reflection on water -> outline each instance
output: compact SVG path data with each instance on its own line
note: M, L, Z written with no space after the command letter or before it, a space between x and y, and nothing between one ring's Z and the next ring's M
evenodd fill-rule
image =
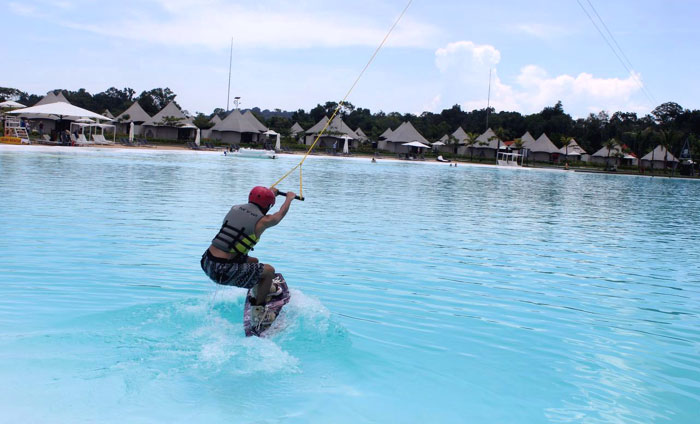
M269 339L244 338L241 325L243 290L213 287L200 270L198 260L231 204L244 200L251 185L272 183L299 160L284 156L278 160L248 160L209 154L149 151L3 149L0 154L0 407L6 419L17 421L122 421L124 416L140 416L146 421L214 421L369 422L696 422L700 395L700 285L700 213L700 184L696 181L426 164L310 157L304 167L304 202L295 202L287 218L263 237L254 254L283 273L294 293L291 301ZM299 188L292 176L281 189Z

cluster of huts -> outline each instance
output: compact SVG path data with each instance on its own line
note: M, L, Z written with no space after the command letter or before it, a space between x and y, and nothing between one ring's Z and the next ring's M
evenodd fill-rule
M484 158L496 158L498 152L508 152L517 151L524 155L529 161L544 162L577 161L594 163L603 165L612 164L635 166L641 161L641 166L659 168L679 160L664 148L660 144L640 159L624 145L616 144L609 149L605 146L591 154L587 152L572 138L567 146L557 147L544 132L536 139L527 131L518 141L512 140L500 140L492 129L488 129L472 142L468 134L460 127L450 135L444 135L438 142L431 143L407 120L394 129L389 128L380 136L376 145L377 149L393 153L402 154L417 153L429 149L437 152ZM318 145L326 147L340 146L342 140L350 138L352 147L369 140L360 127L354 131L336 116L330 124L319 141ZM325 116L322 120L305 132L305 144L310 145L329 120ZM296 134L304 130L295 122L292 133Z
M149 116L138 103L134 102L131 106L116 118L119 131L124 132L133 121L135 128L135 133L149 138L172 139L194 139L194 132L190 133L189 130L197 130L191 117L186 116L174 102L170 103L153 117ZM202 131L201 137L215 139L221 142L236 145L242 143L257 143L263 140L263 135L268 129L249 110L243 113L238 109L234 109L222 120L217 114L210 120L214 127Z
M472 141L465 131L460 127L450 135L445 135L432 146L438 145L438 151L449 152L467 156L495 158L499 152L507 152L516 151L530 161L541 162L553 162L574 161L589 162L599 164L616 164L634 166L639 164L640 159L623 144L614 144L610 149L604 146L592 154L585 151L573 137L568 140L568 144L559 148L553 143L544 132L536 139L527 131L517 140L500 140L491 127ZM656 148L641 158L642 166L658 168L679 161L664 147L659 144Z
M474 140L460 127L449 135L445 134L440 140L431 143L407 120L394 129L389 128L377 139L375 147L379 150L400 154L420 153L429 149L437 152L484 158L496 158L498 153L517 151L530 161L544 162L577 161L607 164L638 165L641 159L641 166L658 168L679 161L660 144L640 159L622 145L617 144L610 149L604 147L589 155L572 137L567 146L559 148L544 133L535 139L528 131L518 140L500 140L492 129L488 129ZM196 130L192 117L188 116L172 101L154 116L150 115L135 101L128 109L114 118L108 109L101 114L113 120L117 132L126 133L133 122L135 135L159 139L189 140L194 139ZM326 115L321 120L306 131L297 122L290 128L291 136L311 146L318 137L317 148L338 151L356 147L370 141L361 128L352 129L338 116L330 122ZM211 121L213 125L209 130L202 130L201 137L235 145L242 143L262 143L271 131L249 111L242 112L236 108L223 118L215 114ZM62 93L49 92L37 105L58 102L69 103ZM47 132L52 131L56 121L47 120L44 124Z

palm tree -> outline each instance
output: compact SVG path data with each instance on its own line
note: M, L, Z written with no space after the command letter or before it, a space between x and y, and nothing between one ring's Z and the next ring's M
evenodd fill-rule
M514 138L512 146L511 144L511 148L518 151L518 155L522 155L523 142L521 138ZM520 163L521 167L523 165L522 160L522 156L520 156ZM517 165L518 156L514 156Z
M645 148L648 143L650 137L653 133L652 128L648 127L642 130L628 132L624 133L634 141L633 145L634 147L632 150L637 156L639 158L638 163L638 172L642 174L642 163L641 159L644 155Z
M560 140L565 148L565 160L567 167L568 165L568 146L571 144L572 140L570 137L565 136L561 136Z
M611 153L611 151L616 147L618 143L617 142L614 138L611 138L604 143L604 147L607 149L608 155L607 153L606 164L606 170L611 167L610 166L609 160Z
M496 136L497 141L498 141L496 153L496 156L500 150L500 147L501 141L505 141L507 137L507 133L505 129L502 127L498 127L494 132Z
M447 140L447 144L451 146L455 146L453 150L451 147L450 151L454 153L454 157L456 157L458 146L458 140L454 135L450 134L449 133Z
M664 171L667 167L668 153L671 148L676 135L676 132L672 130L660 130L661 140L661 145L665 148L664 161ZM653 162L653 156L652 159Z
M470 160L473 162L473 149L478 140L477 140L479 136L477 133L469 132L471 133L467 133L465 141L467 146L469 147L471 158Z

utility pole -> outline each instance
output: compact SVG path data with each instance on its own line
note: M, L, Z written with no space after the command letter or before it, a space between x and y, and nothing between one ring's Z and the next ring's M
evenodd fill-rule
M229 72L228 79L227 100L227 105L226 109L227 113L229 110L230 90L231 75L232 61L232 60L233 36L231 39L230 51L230 55Z

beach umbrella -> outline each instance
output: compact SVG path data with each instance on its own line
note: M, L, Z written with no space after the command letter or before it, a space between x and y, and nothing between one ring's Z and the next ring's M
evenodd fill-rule
M75 122L82 123L94 123L95 121L91 120L93 119L85 118L79 118L81 119L76 119Z
M441 146L445 146L447 144L441 141L437 141L437 142L432 143L432 147L434 151L438 151Z
M200 129L198 128L197 127L195 139L195 144L198 146L200 146Z
M63 102L55 102L21 109L8 112L6 113L21 115L30 118L50 118L55 115L60 120L66 119L71 120L75 120L81 118L90 118L98 120L111 121L111 119L82 108Z
M129 134L128 138L130 143L132 143L134 139L134 124L132 121L129 126Z
M18 102L10 100L8 100L0 103L0 108L7 109L12 109L25 108L26 106Z
M279 152L280 150L281 152L281 143L280 134L278 134L277 133L276 138L275 150Z
M344 135L343 138L344 139L343 154L347 154L349 153L348 144L349 137L346 135Z
M404 146L415 147L424 148L428 148L430 147L418 141L414 141L410 142L401 144Z

